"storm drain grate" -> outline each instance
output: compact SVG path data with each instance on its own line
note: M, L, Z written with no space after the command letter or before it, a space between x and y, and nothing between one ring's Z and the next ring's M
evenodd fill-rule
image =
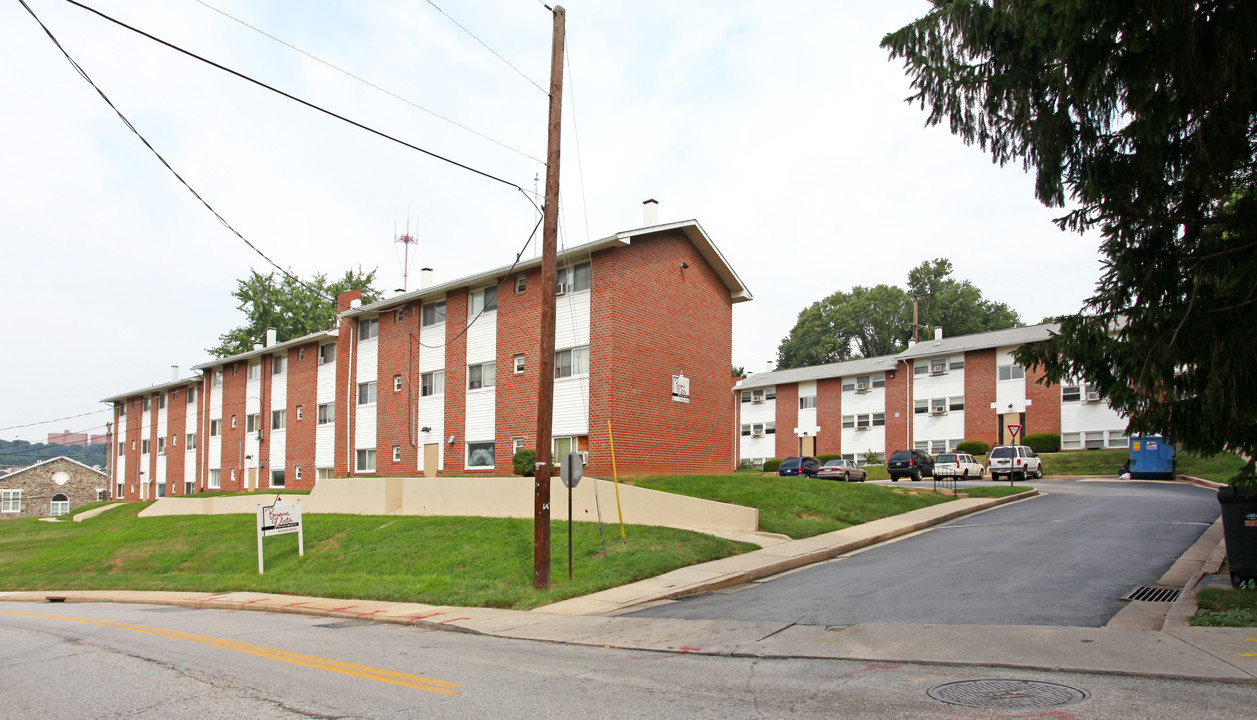
M1181 589L1163 588L1140 585L1134 588L1121 598L1121 600L1135 600L1147 602L1173 602L1177 600L1181 593Z
M952 682L929 689L926 693L932 698L951 704L978 708L1003 709L1053 708L1080 702L1088 698L1090 694L1083 690L1053 683L1005 679L984 679Z

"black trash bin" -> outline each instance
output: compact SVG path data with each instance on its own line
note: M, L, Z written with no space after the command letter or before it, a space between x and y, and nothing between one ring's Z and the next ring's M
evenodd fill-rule
M1237 588L1245 580L1257 580L1257 490L1228 486L1218 490L1218 498L1221 508L1227 552L1227 558L1232 585Z

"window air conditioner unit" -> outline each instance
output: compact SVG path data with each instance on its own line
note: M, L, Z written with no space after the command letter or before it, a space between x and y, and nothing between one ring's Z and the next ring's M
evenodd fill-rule
M568 292L568 287L566 283L556 283L556 295L564 295Z
M582 465L588 465L588 458L589 454L588 451L580 451L579 454L581 458Z
M946 413L946 409L941 407L932 408L930 412L931 415L942 415Z
M319 355L317 361L317 365L321 365L325 364L325 359L323 355Z
M1098 402L1100 399L1100 393L1097 391L1088 391L1086 394L1086 402Z
M933 366L930 371L930 375L940 375L945 374L946 370L944 366Z
M866 431L871 429L870 426L864 425L866 426L857 426L855 429L858 431Z
M762 438L766 435L762 432L756 432L752 434L752 437L758 438Z
M867 383L857 383L856 388L856 393L865 393L869 392L869 387Z
M764 400L763 398L755 398L752 400L752 404L763 404Z

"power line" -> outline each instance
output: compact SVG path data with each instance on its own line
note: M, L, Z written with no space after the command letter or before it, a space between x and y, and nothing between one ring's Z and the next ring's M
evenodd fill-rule
M111 408L102 408L102 409L54 419L11 426L0 428L0 432L15 429L30 427L58 422L87 416L97 414L111 410Z
M526 75L466 28L433 2L433 0L426 0L429 4L480 44L518 74L548 97L549 92Z
M311 59L422 111L463 130L536 162L544 164L544 161L529 154L486 135L420 105L408 99L310 53L269 33L201 0L194 0L199 4L281 44Z
M242 73L215 62L134 27L74 0L65 1L90 12L108 21L194 59L307 107L380 137L490 180L501 183L517 190L527 198L529 194L517 184L430 151L358 122L274 87ZM51 37L51 34L26 3L26 0L19 0Z

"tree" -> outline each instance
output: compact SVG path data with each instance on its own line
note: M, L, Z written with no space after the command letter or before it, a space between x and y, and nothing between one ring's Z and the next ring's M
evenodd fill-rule
M952 133L988 152L999 165L1018 160L1036 175L1036 198L1051 207L1074 206L1056 222L1064 231L1100 230L1106 267L1096 291L1079 312L1060 318L1060 334L1018 351L1018 362L1044 367L1046 383L1076 378L1099 388L1114 408L1128 415L1130 431L1167 433L1182 449L1208 455L1228 448L1252 458L1257 450L1257 348L1250 336L1257 323L1257 4L1248 0L1201 2L1158 0L1147 3L938 0L926 16L884 38L881 46L904 61L915 91L908 100L928 108L927 125L948 121ZM1251 482L1255 467L1250 459L1242 475Z
M838 362L860 357L875 357L901 352L912 337L912 296L918 297L918 314L927 336L932 336L934 327L944 327L949 334L956 335L1012 327L1020 322L1017 314L1005 304L985 300L979 290L967 281L958 281L950 277L953 265L945 258L922 263L909 272L908 290L882 284L871 288L856 286L848 293L839 291L801 311L795 326L778 348L778 367L783 369Z
M364 272L360 267L356 272L348 269L340 279L329 283L324 274L317 274L305 281L299 281L290 275L273 273L265 275L251 270L249 277L237 281L237 288L232 294L239 302L238 308L246 314L247 324L220 335L220 345L207 350L215 357L221 358L250 350L255 342L263 341L267 327L276 327L278 341L284 342L328 328L329 321L337 315L335 300L337 295L352 290L362 290L364 304L380 299L381 292L371 287L376 271Z

